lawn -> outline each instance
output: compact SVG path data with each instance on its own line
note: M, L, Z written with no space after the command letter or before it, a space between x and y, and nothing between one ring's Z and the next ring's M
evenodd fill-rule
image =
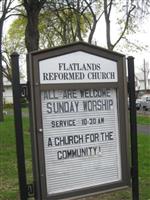
M16 160L16 154L15 139L14 126L13 117L8 115L5 117L5 121L0 123L0 200L19 200L18 183L17 171ZM150 184L150 135L138 134L138 138L139 160L139 172L140 194L140 200L150 200L150 191L149 193ZM28 118L24 117L23 121L24 133L25 151L26 159L27 177L28 183L32 183L32 172L31 151L30 140L29 129ZM98 196L86 198L86 199L91 200L131 200L131 188L126 190L120 191Z
M18 195L19 197L18 190L18 183L16 157L16 152L15 137L14 126L13 117L11 116L6 116L4 122L0 122L0 200L19 200ZM25 155L26 159L26 170L28 175L27 177L28 183L32 183L32 167L31 169L32 164L31 159L31 149L30 142L29 127L28 118L24 117L23 123L24 131Z
M137 123L143 125L150 125L150 116L146 115L138 115L137 118Z

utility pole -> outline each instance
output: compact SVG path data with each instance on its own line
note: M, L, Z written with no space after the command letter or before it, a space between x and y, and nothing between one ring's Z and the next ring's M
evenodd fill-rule
M144 88L146 94L147 86L147 76L146 63L144 58L144 62L143 65L145 66L143 66L144 80Z
M143 64L143 68L141 69L143 73L144 81L144 88L146 94L148 87L148 77L150 72L149 63L145 61L145 60L144 58Z

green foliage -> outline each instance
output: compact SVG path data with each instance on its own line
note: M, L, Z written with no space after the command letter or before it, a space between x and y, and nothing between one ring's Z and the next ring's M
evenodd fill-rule
M9 103L5 104L4 105L4 109L8 109L13 108L13 104Z
M4 40L4 47L6 47L8 51L9 48L9 50L10 55L12 52L16 51L21 54L25 53L25 32L26 22L26 18L22 16L19 16L18 18L14 20L9 29L6 37ZM9 47L8 49L7 47Z
M21 98L21 107L23 108L27 108L28 106L28 100L27 102L26 98Z
M77 41L77 35L76 18L76 14L71 10L67 8L63 9L54 10L45 10L40 14L39 18L39 22L40 44L40 48L46 48L60 45L65 44L72 42ZM27 19L23 16L19 16L11 25L7 34L6 38L4 38L4 43L3 41L4 49L9 49L9 55L14 50L21 54L25 52L25 28L27 23ZM84 16L80 15L80 27L82 35L85 38L88 31L88 25L85 21L85 16L90 22L91 20L90 13L86 13Z
M12 79L12 75L11 60L10 56L13 52L17 52L20 56L20 66L24 65L24 57L26 52L25 47L25 41L24 43L25 38L24 31L25 33L26 20L27 19L22 16L20 17L19 17L11 24L7 34L3 40L3 52L2 56L3 64L3 73L4 77L6 77L11 83ZM22 70L20 73L20 77L23 78L24 76Z
M46 48L55 46L62 45L77 41L78 40L76 20L76 15L72 10L68 9L63 9L65 10L51 11L46 11L42 13L41 14L39 19L40 23L39 22L40 40L40 47L43 48L43 47ZM88 27L86 22L85 24L85 20L84 18L85 16L80 15L79 18L80 22L80 28L82 36L84 39L86 36L87 31L88 33ZM89 22L91 20L90 15L89 13L86 13L86 18L88 18Z

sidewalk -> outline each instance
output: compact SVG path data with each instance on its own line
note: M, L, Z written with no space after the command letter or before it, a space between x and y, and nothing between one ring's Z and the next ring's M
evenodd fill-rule
M142 133L150 135L150 125L145 125L137 124L137 131L138 133Z

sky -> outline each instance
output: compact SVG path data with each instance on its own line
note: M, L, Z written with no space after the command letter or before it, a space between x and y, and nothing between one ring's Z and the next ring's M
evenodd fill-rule
M132 56L136 59L134 60L135 64L135 72L138 73L142 70L139 69L142 68L144 61L145 58L146 63L149 63L149 67L150 69L150 27L150 16L146 18L145 18L141 24L139 24L139 28L141 31L133 35L131 35L131 40L134 42L136 39L140 45L141 44L148 45L149 47L147 50L140 52L133 52L133 51L128 49L126 52L120 52L128 56ZM94 39L97 43L98 46L106 47L105 28L105 24L102 22L97 25L96 31L94 35ZM10 25L14 19L15 18L11 17L5 22L4 27L4 33L7 33L7 31ZM117 29L113 27L111 27L112 34L111 32L112 41L117 35ZM150 72L149 75L150 77Z
M124 52L120 52L127 56L132 56L136 59L134 59L135 67L135 72L138 73L142 70L139 69L143 66L144 60L145 58L145 62L148 63L149 63L149 69L150 67L150 16L144 19L142 24L139 24L140 28L139 28L141 31L134 34L130 36L132 42L137 41L139 45L147 45L149 46L146 50L135 52L129 49L127 49L126 53L123 49ZM106 44L105 31L105 25L99 24L98 24L96 32L94 36L95 40L96 40L98 45L103 46ZM111 37L112 39L117 35L117 31L111 27L112 29ZM103 31L103 32L101 31L102 29ZM116 39L118 37L114 38Z

